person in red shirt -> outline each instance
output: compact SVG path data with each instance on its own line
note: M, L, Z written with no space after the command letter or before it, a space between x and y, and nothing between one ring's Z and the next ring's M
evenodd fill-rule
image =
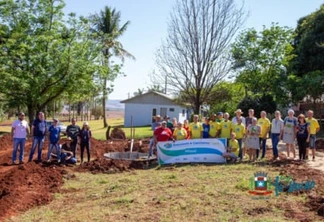
M167 129L167 125L166 121L163 121L161 127L157 128L154 132L154 138L155 144L156 146L157 142L159 142L168 141L173 139L173 135L171 130L168 127Z

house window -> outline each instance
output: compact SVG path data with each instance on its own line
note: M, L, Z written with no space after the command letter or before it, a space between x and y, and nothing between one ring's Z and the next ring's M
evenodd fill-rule
M170 112L174 112L174 108L170 108L169 110Z

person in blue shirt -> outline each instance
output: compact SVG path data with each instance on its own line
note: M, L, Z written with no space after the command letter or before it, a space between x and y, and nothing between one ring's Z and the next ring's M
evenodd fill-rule
M203 138L209 138L209 134L210 126L209 121L210 121L208 117L205 117L205 123L202 124L203 131L202 135L203 133Z
M42 150L45 137L46 133L46 122L44 118L44 113L39 111L38 118L33 121L32 127L31 134L33 137L32 149L31 150L29 156L28 162L31 162L33 158L34 153L37 147L38 147L38 151L37 160L38 162L42 162Z
M58 125L58 119L53 118L53 125L50 126L48 130L49 132L49 145L47 158L47 162L51 162L50 161L51 154L52 152L54 146L56 150L56 152L57 157L60 157L60 149L59 145L60 135L61 131L59 126ZM57 159L58 163L60 163L60 158Z
M79 135L80 136L80 140L81 156L81 165L83 162L83 156L84 151L85 147L87 151L88 162L90 162L90 143L91 133L88 122L84 122L84 123Z

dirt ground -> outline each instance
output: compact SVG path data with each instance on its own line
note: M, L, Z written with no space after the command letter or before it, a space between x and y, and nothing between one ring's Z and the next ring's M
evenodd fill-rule
M51 201L55 192L60 192L60 188L63 183L63 178L72 178L74 171L82 172L101 173L114 173L145 168L145 163L140 162L116 160L109 160L102 157L104 153L117 151L122 152L130 150L130 141L99 141L95 139L91 139L91 155L92 161L72 167L43 163L37 164L33 162L22 165L10 165L12 152L12 140L8 134L0 138L0 222L10 216L27 210L33 207L45 204ZM324 153L319 151L316 156L316 161L301 162L293 160L289 160L285 158L285 148L284 144L280 144L281 160L272 161L271 142L266 157L268 161L261 161L256 163L256 165L269 165L271 169L280 173L280 174L292 176L296 182L300 182L308 180L314 180L316 184L314 189L307 194L308 196L306 203L299 203L306 205L310 210L316 212L319 216L324 216L324 175L323 173ZM281 206L285 209L287 217L299 221L310 221L307 219L310 212L301 212L296 208L292 208L289 206ZM141 141L135 141L133 151L148 152L149 143L148 139ZM27 140L24 161L27 161L27 156L31 148L31 140ZM45 160L47 152L47 144L45 143L45 149L43 153L43 159ZM60 142L70 144L69 140L64 139ZM300 195L298 193L293 195Z
M25 211L33 207L45 204L51 201L55 192L59 192L63 182L63 178L68 178L73 177L73 171L77 171L97 173L99 172L106 173L113 173L132 170L133 169L143 169L143 164L132 161L110 160L103 159L103 153L118 151L122 152L130 150L130 141L100 141L95 139L91 139L91 157L93 160L89 163L85 163L80 166L79 163L73 167L58 165L55 162L50 164L45 162L41 163L31 162L26 164L31 146L32 140L27 140L24 156L25 165L11 165L12 149L12 140L8 134L0 138L0 222L6 218L19 212ZM134 141L133 151L137 151L144 152L148 151L148 141ZM46 159L48 145L45 141L43 152L43 160ZM66 139L62 139L60 143L71 143ZM34 158L37 158L35 153Z

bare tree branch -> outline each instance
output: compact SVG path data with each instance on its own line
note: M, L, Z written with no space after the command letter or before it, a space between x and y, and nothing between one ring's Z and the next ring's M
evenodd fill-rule
M193 105L194 111L198 112L200 106L208 97L214 85L226 77L230 70L229 61L227 57L230 44L232 39L243 24L247 16L242 7L237 8L233 0L177 0L175 7L170 15L170 19L168 25L168 34L166 39L162 43L156 54L156 61L160 74L152 76L153 84L158 85L162 83L167 79L169 93L176 93L182 97L183 102L188 102Z

